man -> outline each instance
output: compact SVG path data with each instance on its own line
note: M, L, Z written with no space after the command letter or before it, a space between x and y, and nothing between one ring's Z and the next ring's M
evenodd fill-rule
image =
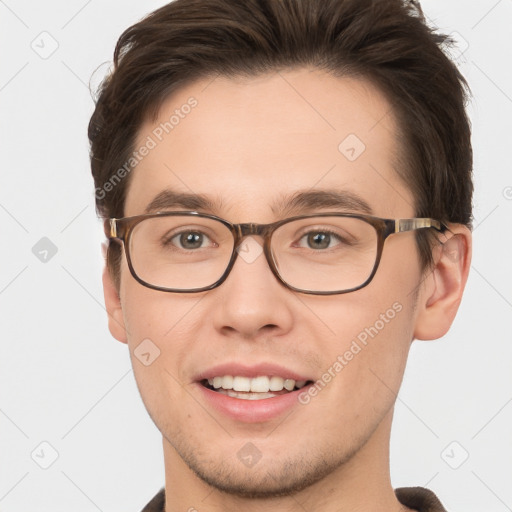
M465 111L465 81L439 47L446 39L427 28L417 3L394 0L176 0L127 30L117 43L114 72L104 81L89 128L97 204L110 240L103 281L110 331L115 338L128 345L139 390L148 411L164 440L165 487L144 510L149 511L305 510L312 511L444 511L432 491L420 488L392 489L389 472L389 442L394 404L413 339L436 339L446 334L458 309L469 270L471 250L471 151L469 126Z

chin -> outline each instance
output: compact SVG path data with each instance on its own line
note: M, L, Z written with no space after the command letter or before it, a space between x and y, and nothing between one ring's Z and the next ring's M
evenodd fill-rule
M197 452L190 449L184 450L178 450L179 455L195 475L208 485L222 493L232 496L249 499L267 499L294 495L316 483L334 472L346 462L352 458L356 450L348 454L333 450L322 450L322 453L314 454L307 452L291 454L284 459L269 458L265 460L265 455L251 467L247 467L236 457L226 457L224 452L215 460L206 460L197 456Z
M298 463L287 461L276 468L275 462L269 462L268 467L250 468L242 472L238 468L221 466L220 470L209 471L204 468L191 467L195 474L208 485L223 493L242 498L259 499L266 499L293 495L305 489L323 478L334 469L326 466L324 460L318 465L305 466L303 462Z

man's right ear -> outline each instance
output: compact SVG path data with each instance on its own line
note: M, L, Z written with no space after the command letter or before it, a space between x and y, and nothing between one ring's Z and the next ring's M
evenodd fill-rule
M126 331L121 303L118 291L113 281L108 267L105 265L102 278L105 304L108 316L108 326L112 336L120 342L127 343L127 338Z

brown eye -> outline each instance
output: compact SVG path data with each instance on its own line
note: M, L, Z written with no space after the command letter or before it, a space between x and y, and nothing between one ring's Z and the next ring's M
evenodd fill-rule
M173 237L173 241L175 238L179 238L179 242L182 248L187 249L196 249L202 247L203 242L205 237L202 233L196 232L190 232L186 233L183 233L177 236Z

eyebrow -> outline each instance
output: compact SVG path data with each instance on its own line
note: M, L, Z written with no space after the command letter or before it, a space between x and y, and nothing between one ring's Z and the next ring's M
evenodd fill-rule
M291 216L328 208L343 211L362 213L372 215L373 211L369 204L357 194L349 191L326 189L310 189L308 190L299 190L291 194L281 196L271 207L272 212L279 217ZM166 189L158 194L146 207L145 213L151 213L174 208L182 208L188 210L208 212L220 214L223 203L220 198L212 197L202 194L185 193Z

